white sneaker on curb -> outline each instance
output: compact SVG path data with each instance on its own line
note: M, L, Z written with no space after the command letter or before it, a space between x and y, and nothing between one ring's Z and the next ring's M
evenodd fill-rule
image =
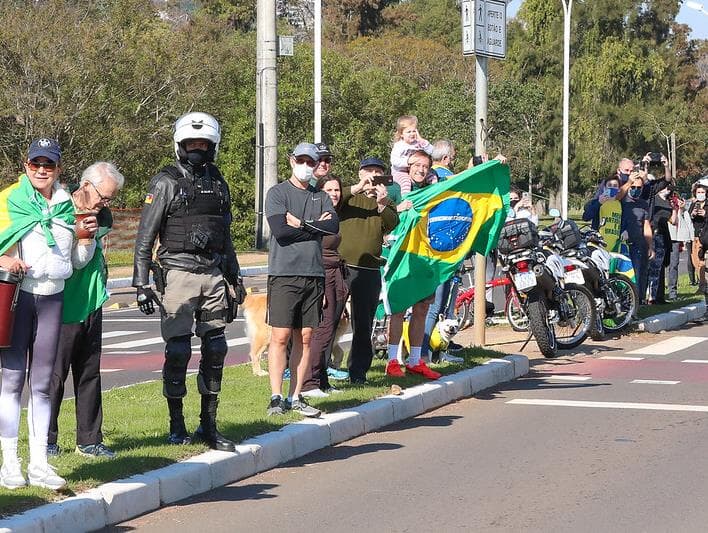
M20 460L16 461L8 462L3 463L0 469L0 486L12 490L26 486L27 482L22 473Z
M440 360L442 362L455 363L463 363L465 358L454 356L446 352L442 354L441 353Z
M318 388L310 390L301 392L301 396L308 398L322 398L329 397L329 393L325 392Z
M53 467L47 463L42 464L29 464L28 471L29 485L36 486L54 490L60 489L66 485L66 480L58 475Z

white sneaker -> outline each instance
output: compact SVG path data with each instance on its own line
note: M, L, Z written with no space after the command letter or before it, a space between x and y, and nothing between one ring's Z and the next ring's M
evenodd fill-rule
M29 485L36 486L54 490L60 489L66 485L66 480L58 475L53 467L47 463L42 464L29 464L28 471Z
M3 463L0 469L0 486L12 490L26 486L27 482L22 473L20 460L16 461Z
M444 352L440 357L440 361L442 362L453 363L463 363L465 358L454 356L446 352Z
M318 388L307 391L300 392L302 396L308 398L322 398L329 397L329 393L325 392Z

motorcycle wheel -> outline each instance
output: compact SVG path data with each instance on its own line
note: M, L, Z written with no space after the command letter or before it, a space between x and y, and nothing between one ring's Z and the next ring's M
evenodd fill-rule
M587 337L591 328L596 321L595 304L594 298L586 287L579 285L566 285L565 290L567 301L571 309L572 316L565 320L559 320L554 326L557 345L559 349L571 349L576 347L582 343Z
M526 310L529 322L529 328L535 339L541 353L548 358L552 358L557 356L557 347L555 334L552 326L550 325L548 317L548 311L545 300L536 294L530 295L527 301Z
M637 312L639 299L637 289L635 285L627 276L617 273L612 273L608 282L619 299L621 310L619 314L613 309L606 305L602 319L603 326L606 331L614 333L619 332L628 326Z
M514 290L508 292L505 304L505 315L509 323L514 331L521 332L529 331L529 320L527 315L521 302L520 297Z

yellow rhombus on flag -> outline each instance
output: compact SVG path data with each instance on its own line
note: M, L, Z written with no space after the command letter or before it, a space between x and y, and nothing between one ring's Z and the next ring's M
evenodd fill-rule
M413 202L413 207L401 213L401 220L392 233L393 242L383 269L384 289L384 303L387 313L400 312L432 294L440 284L450 279L461 261L472 251L487 255L496 247L500 231L505 221L509 205L510 174L508 166L494 160L467 170L440 183L428 186L405 197Z

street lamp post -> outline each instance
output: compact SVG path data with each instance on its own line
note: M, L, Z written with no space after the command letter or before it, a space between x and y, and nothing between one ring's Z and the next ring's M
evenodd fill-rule
M321 92L321 0L314 0L314 142L317 143L321 142L321 105L322 101Z
M563 5L564 13L564 56L563 79L563 137L562 141L563 145L562 177L562 217L567 220L568 212L568 182L569 148L569 89L570 77L569 73L570 53L570 33L572 2L574 0L561 0Z

